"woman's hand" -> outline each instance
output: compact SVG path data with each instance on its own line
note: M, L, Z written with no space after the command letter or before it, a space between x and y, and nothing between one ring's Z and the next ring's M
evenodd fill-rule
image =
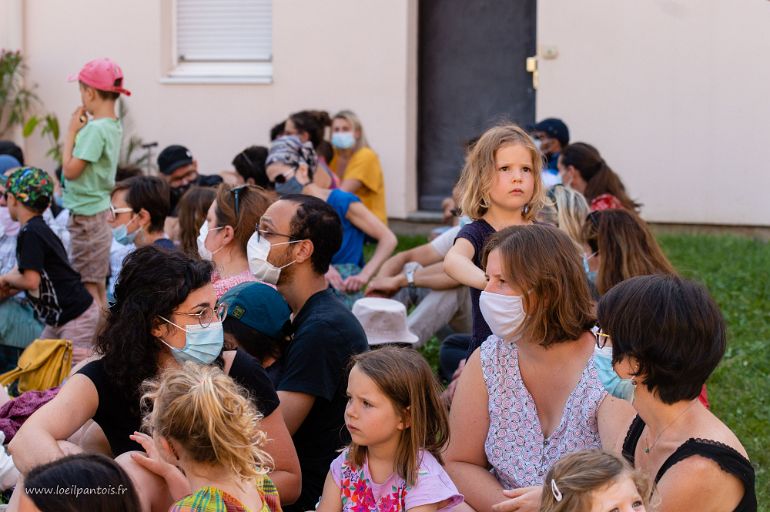
M325 275L327 281L335 290L344 291L344 287L342 277L333 265L329 265L329 269Z
M541 501L542 487L537 486L507 490L503 490L503 494L511 499L500 502L492 507L493 512L538 512Z

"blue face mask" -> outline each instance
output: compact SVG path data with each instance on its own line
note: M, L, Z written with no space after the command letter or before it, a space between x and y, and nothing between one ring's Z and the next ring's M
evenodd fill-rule
M132 233L128 233L127 229L127 225L133 221L133 217L129 223L121 225L117 227L112 230L115 241L122 245L129 245L133 244L138 234L142 231L141 227Z
M331 142L334 147L341 149L348 149L352 148L355 144L355 138L352 132L334 132L332 136Z
M298 181L295 176L281 183L275 183L275 191L281 196L292 194L301 194L304 187Z
M213 362L221 352L223 347L223 327L222 322L214 322L205 328L199 325L190 325L182 327L160 316L161 319L185 332L185 346L181 349L171 346L163 340L159 338L161 342L170 348L174 357L180 364L188 361L200 364L209 364Z

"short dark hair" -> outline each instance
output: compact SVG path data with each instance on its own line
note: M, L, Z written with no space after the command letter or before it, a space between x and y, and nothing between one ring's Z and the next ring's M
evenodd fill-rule
M701 285L674 275L658 274L631 278L616 285L603 296L598 305L598 320L605 333L609 335L613 345L613 363L617 363L627 357L634 357L639 363L638 374L649 391L657 394L661 401L668 404L697 398L705 382L723 357L726 347L725 323L720 310L705 288Z
M314 248L311 257L311 262L315 272L322 275L327 272L334 254L339 250L342 240L342 226L339 216L333 207L317 197L299 194L291 194L282 196L281 200L290 201L295 203L299 206L290 224L290 234L294 240L311 240Z
M280 122L273 126L270 130L270 140L273 141L283 135L285 130L285 120Z
M18 161L21 166L24 166L24 155L22 150L17 144L12 141L8 140L0 140L0 154L6 154L13 157Z
M113 194L122 190L126 190L126 203L137 213L143 208L150 214L150 231L157 232L163 230L165 221L170 212L170 190L166 181L156 176L136 176L117 183L113 190Z
M256 185L267 188L273 184L267 179L265 163L268 155L268 148L261 146L250 146L234 157L232 164L238 173L244 180L253 179Z
M135 512L140 510L140 503L133 482L124 470L112 459L100 454L86 454L83 453L64 457L33 468L25 478L26 495L41 512L74 512L82 510L93 512ZM79 495L73 494L55 494L49 491L60 487L69 489L74 486L86 492ZM105 489L109 492L87 492L89 490L94 491L98 488Z

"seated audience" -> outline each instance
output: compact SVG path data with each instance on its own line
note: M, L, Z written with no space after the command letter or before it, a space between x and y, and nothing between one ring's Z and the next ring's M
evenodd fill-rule
M137 490L126 472L110 458L97 454L77 454L67 456L35 467L27 474L19 498L18 507L19 512L82 512L141 512ZM73 492L52 492L58 489L67 490Z
M385 188L383 173L378 156L369 146L361 123L357 115L347 109L337 113L332 120L332 134L331 143L334 148L334 156L328 165L341 181L339 187L344 191L354 193L370 211L376 215L383 223L387 224Z
M346 426L353 441L331 464L320 503L316 510L320 512L354 512L362 510L391 511L425 511L450 510L463 499L441 465L443 448L449 436L446 413L439 396L439 386L429 366L419 353L411 349L385 347L379 350L359 355L354 358L347 387L348 405L345 411Z
M480 299L480 308L493 334L470 357L460 377L450 413L451 438L445 455L447 471L474 510L490 510L497 504L501 510L537 510L543 479L550 466L566 454L584 449L599 448L605 435L616 435L618 428L610 429L612 422L621 421L630 408L628 404L607 395L599 379L592 358L596 338L590 330L594 323L592 303L577 248L565 233L549 226L531 225L506 228L492 236L481 261L489 279Z
M225 183L218 188L216 198L209 208L205 222L201 226L197 242L198 253L202 259L214 262L215 269L212 275L212 283L219 298L228 290L237 284L256 281L255 275L250 271L247 256L247 245L265 211L270 204L270 200L261 188L251 185L244 185L232 188Z
M612 362L620 378L630 379L635 389L633 406L637 414L626 431L621 428L616 441L623 439L622 454L628 461L654 481L662 510L757 511L754 469L742 444L733 432L697 399L706 381L722 359L726 346L725 322L718 307L703 286L674 275L659 274L632 278L618 284L606 293L599 302L597 314L602 333L611 340L613 348Z
M342 223L343 235L341 247L334 255L326 277L331 285L348 307L352 307L353 302L363 295L362 290L397 245L396 236L353 194L340 189L329 190L321 188L312 180L316 172L316 155L310 143L301 143L297 137L285 136L274 142L267 160L267 173L270 180L276 183L276 190L279 195L299 193L313 196L323 200L335 210ZM364 262L363 246L367 236L376 241L377 245L369 262Z
M334 254L339 250L342 238L341 222L335 210L321 199L306 195L286 195L270 206L262 217L259 228L249 243L248 253L250 266L258 277L276 285L293 312L292 328L293 338L280 360L282 373L276 386L288 429L292 434L302 470L302 494L295 505L283 508L288 511L304 511L314 507L322 491L329 465L350 439L344 428L344 413L347 402L345 394L348 363L352 355L368 350L366 335L357 320L328 287L325 277Z
M470 296L467 289L443 271L443 259L453 244L462 226L455 226L446 231L430 242L396 254L384 262L376 275L369 283L366 290L367 296L389 297L402 302L406 307L415 306L408 317L408 329L418 337L417 347L423 346L441 329L448 324L457 333L469 333L472 326L471 319ZM466 354L464 350L461 359Z
M218 368L187 362L180 368L168 368L157 380L145 382L143 401L153 408L144 419L144 424L152 435L136 432L132 437L144 447L147 455L144 465L165 480L172 497L176 502L170 507L169 512L207 511L211 510L277 512L281 511L277 490L267 474L272 466L272 459L264 448L268 441L266 433L260 429L259 421L262 416L244 390Z
M211 263L189 259L179 251L169 251L153 246L136 249L126 258L115 291L115 303L110 307L106 322L97 339L97 352L101 357L88 363L66 381L56 397L35 412L24 424L8 446L19 470L25 474L38 464L62 457L65 450L78 449L66 441L92 418L98 428L90 439L83 439L80 443L116 457L142 490L140 494L143 510L166 510L171 503L168 491L159 480L147 472L145 456L127 453L142 448L129 437L141 428L141 383L147 379L156 377L165 369L178 367L186 361L216 365L248 391L264 418L261 427L272 441L265 449L273 459L276 469L270 474L284 500L293 502L300 490L300 475L296 454L284 422L281 405L270 381L257 361L243 351L223 351L222 320L225 310L216 306L216 295L210 281Z
M352 312L364 329L370 347L377 347L387 345L403 345L414 346L418 340L417 336L410 332L407 326L407 315L405 306L401 303L391 299L367 297L358 300L353 304Z
M203 187L193 186L182 197L179 202L178 217L180 241L180 249L187 255L192 258L197 259L201 258L198 252L197 241L201 227L206 221L209 209L216 196L216 190L209 187Z
M35 316L46 325L39 337L54 339L67 339L73 342L73 365L89 355L93 348L93 342L100 316L99 306L80 280L79 274L71 267L62 242L44 221L42 215L49 206L53 193L53 179L40 169L32 167L24 167L13 172L6 182L5 197L10 218L21 226L17 239L16 252L16 267L0 276L0 298L8 298L23 290L35 311Z
M611 454L597 450L587 450L568 455L555 463L546 476L543 486L540 512L591 512L595 511L642 512L649 510L652 487L648 478L628 465L625 461Z
M120 182L115 185L111 195L109 223L113 231L113 237L119 244L140 247L151 245L171 250L175 249L175 245L166 235L164 231L165 220L169 213L169 187L162 179L152 176L136 176Z
M227 315L223 323L226 347L239 347L258 360L273 382L278 382L280 375L280 365L276 364L285 350L290 339L291 311L285 300L276 289L263 283L241 283L227 291L219 301L228 305Z
M601 156L596 148L586 143L573 143L563 149L558 161L559 170L562 182L565 186L573 188L584 195L590 205L591 211L624 208L630 211L638 211L642 205L630 199L620 178L608 165Z

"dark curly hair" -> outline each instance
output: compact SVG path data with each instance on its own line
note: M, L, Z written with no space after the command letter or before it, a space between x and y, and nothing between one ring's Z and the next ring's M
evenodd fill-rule
M191 292L208 284L211 280L212 266L211 262L194 260L178 250L165 250L152 245L135 250L126 257L114 290L115 303L110 306L105 325L97 338L96 351L101 354L105 371L121 394L131 404L132 412L139 412L140 388L143 381L156 375L158 370L158 356L163 347L151 333L159 316L170 317L174 309L184 302Z

